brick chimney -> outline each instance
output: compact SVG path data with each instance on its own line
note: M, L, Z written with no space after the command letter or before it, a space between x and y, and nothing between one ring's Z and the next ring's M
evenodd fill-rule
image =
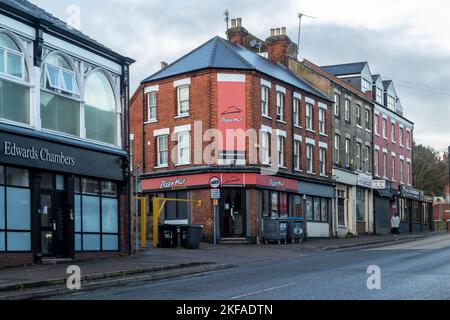
M242 18L239 18L235 19L231 19L231 28L229 28L227 32L228 36L230 42L244 46L246 45L246 39L249 34L249 33L242 25Z
M289 60L293 59L297 61L298 50L298 46L294 43L291 40L287 35L287 31L285 27L281 28L271 29L270 37L267 38L265 42L266 42L268 55L268 59L275 62L279 62L285 66L289 68Z

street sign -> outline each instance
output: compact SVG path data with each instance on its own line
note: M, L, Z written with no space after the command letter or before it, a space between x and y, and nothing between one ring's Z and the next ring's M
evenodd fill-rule
M372 188L376 190L385 190L386 188L386 181L384 180L373 180L372 183Z
M212 189L216 189L220 188L221 184L221 182L220 178L216 177L212 177L210 180L210 186Z
M219 200L221 198L221 194L220 189L211 189L211 199L215 200Z

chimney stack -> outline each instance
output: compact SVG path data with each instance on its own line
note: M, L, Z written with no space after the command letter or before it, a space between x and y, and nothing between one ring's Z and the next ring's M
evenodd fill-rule
M269 60L280 63L289 68L289 60L293 59L296 60L298 53L298 48L296 44L292 42L290 38L287 35L287 30L286 26L281 28L271 29L270 32L270 37L266 39L268 55Z
M238 18L236 19L232 19L231 22L231 27L227 32L228 38L230 42L235 44L239 44L245 47L246 45L246 39L249 34L249 33L242 25L242 18Z

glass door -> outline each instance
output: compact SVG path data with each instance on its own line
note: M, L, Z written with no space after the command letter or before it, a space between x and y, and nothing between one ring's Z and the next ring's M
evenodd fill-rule
M41 247L42 253L44 257L56 257L56 245L55 247L56 239L55 235L56 227L56 222L55 218L53 205L54 201L53 192L46 192L42 191L40 197L40 206L39 213L41 217Z
M241 237L245 236L245 225L246 217L244 195L244 190L240 189L232 189L228 190L223 190L222 212L221 227L221 237Z

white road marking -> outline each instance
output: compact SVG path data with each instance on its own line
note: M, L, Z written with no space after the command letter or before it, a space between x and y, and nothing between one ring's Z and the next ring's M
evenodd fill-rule
M234 297L230 299L234 300L249 296L258 294L263 293L280 289L296 285L296 283L292 283L288 284L275 287L270 288L263 290L252 292Z

